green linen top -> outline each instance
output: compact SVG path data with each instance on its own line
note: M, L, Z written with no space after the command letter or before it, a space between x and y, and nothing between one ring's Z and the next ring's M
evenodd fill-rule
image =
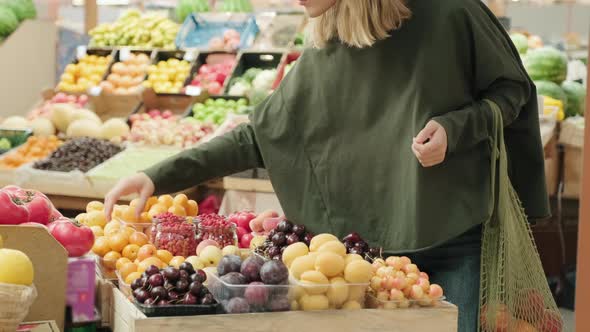
M185 151L147 170L159 193L177 191L210 179L257 167L265 167L286 215L295 222L305 224L316 233L329 232L340 236L356 230L371 243L382 245L387 252L415 251L438 245L455 237L489 218L488 207L490 200L490 141L493 119L488 100L500 106L506 127L505 134L510 160L510 177L530 218L543 218L549 215L535 87L525 72L517 52L501 25L480 0L410 0L411 18L389 37L368 48L352 48L334 40L322 49L307 49L276 91L257 107L249 123L196 148ZM433 118L447 130L448 152L443 164L428 168L421 167L411 150L412 139Z

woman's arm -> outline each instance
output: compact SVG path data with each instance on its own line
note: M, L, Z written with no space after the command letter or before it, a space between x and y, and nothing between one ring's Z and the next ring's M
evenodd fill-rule
M215 178L254 168L265 167L258 147L253 129L250 124L242 124L230 132L222 136L215 138L201 146L184 151L144 171L153 182L155 186L155 194L176 192Z

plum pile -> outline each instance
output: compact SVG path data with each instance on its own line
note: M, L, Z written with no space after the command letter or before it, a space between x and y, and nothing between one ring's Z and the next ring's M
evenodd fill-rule
M298 242L302 242L308 245L313 237L313 234L307 231L304 225L294 224L290 221L286 220L280 220L275 228L269 232L267 238L263 244L255 249L255 253L274 260L281 260L283 252L287 246Z
M195 270L190 263L184 262L178 268L170 267L161 270L154 265L149 266L142 275L142 277L135 280L131 283L131 287L135 300L140 303L147 306L188 305L214 305L216 302L213 296L203 284L207 280L206 273L202 270Z
M242 262L241 257L234 255L227 255L222 258L217 267L217 277L213 277L209 282L210 289L215 298L220 301L227 313L272 312L287 311L291 308L288 283L289 273L287 268L283 262L275 260L266 261L258 256L251 256Z
M378 258L382 258L382 247L370 247L368 243L362 239L362 237L357 232L352 232L344 237L341 241L345 246L348 254L357 254L361 256L366 260L370 262Z

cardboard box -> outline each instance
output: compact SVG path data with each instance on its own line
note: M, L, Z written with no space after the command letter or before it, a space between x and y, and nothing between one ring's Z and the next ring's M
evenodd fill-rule
M67 305L71 308L72 322L77 323L94 321L95 315L95 286L96 281L95 264L94 258L88 257L72 258L68 259L68 281L66 299Z
M28 255L34 266L34 284L39 295L30 309L25 321L36 321L55 320L59 328L63 331L64 325L66 302L67 264L68 253L49 233L45 228L26 226L12 226L0 225L0 234L4 241L4 247L19 250Z

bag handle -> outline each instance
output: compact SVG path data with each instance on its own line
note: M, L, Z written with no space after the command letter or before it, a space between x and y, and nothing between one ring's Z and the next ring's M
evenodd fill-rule
M507 155L504 138L504 133L502 113L498 105L492 101L487 99L483 99L489 106L492 113L493 121L491 140L491 166L490 168L491 174L490 178L491 182L492 196L490 200L489 212L490 218L488 224L493 225L497 222L499 213L501 213L499 195L500 195L500 191L505 189L504 187L510 183L506 183L508 176L508 170Z

